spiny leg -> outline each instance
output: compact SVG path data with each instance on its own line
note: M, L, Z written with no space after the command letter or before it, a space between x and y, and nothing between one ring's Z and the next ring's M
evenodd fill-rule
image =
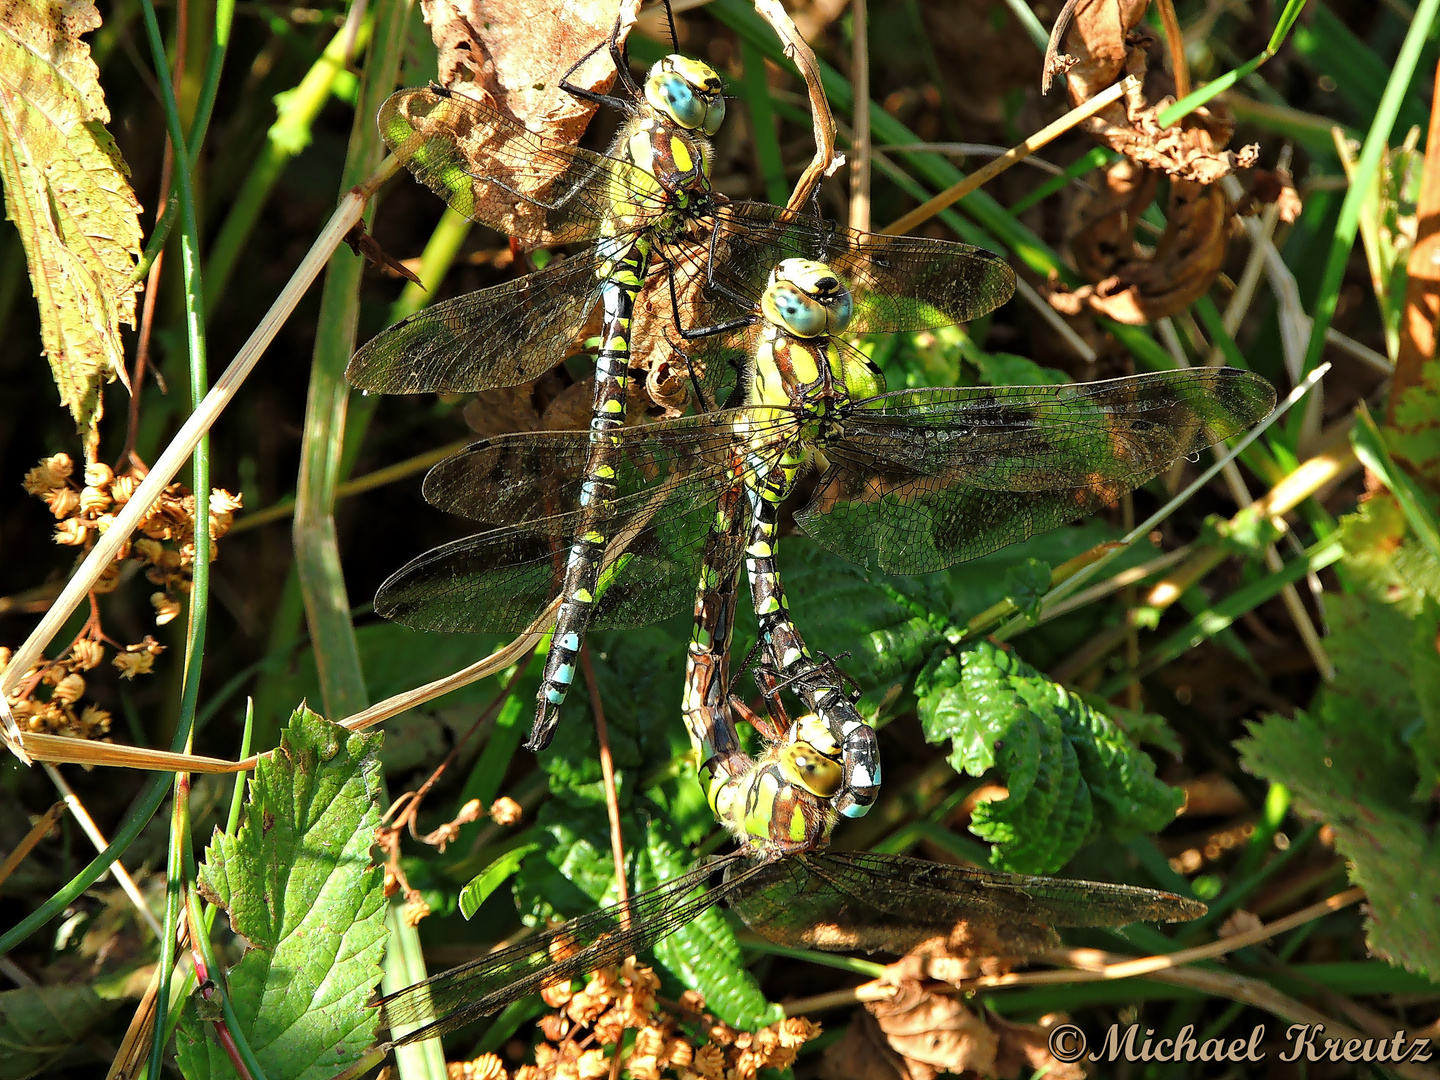
M565 574L561 603L537 700L537 714L527 746L533 750L543 749L549 744L563 702L574 679L577 659L596 601L595 593L606 543L615 484L618 443L615 433L623 425L630 378L630 325L636 299L652 252L649 241L641 236L617 256L602 288L603 320L595 370L595 393L590 425L590 450L580 497L582 521L573 538Z

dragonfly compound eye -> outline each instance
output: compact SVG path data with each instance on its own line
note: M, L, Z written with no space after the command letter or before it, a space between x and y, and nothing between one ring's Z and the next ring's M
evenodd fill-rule
M818 798L830 798L838 792L843 781L844 771L840 763L820 754L811 744L801 741L787 745L780 755L780 769L786 780L802 787Z
M652 67L645 84L645 97L651 105L687 130L702 129L707 136L715 134L724 121L725 105L720 77L708 65L677 55L664 57Z

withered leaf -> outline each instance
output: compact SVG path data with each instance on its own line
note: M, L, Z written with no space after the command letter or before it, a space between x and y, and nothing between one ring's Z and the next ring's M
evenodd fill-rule
M7 216L19 229L40 314L42 340L63 405L69 408L84 439L87 461L95 457L104 384L125 373L120 325L134 325L136 284L131 282L140 250L139 204L128 181L129 171L105 126L110 117L88 44L79 38L102 25L99 13L90 0L14 0L0 15L0 177L4 187Z
M1200 108L1168 128L1158 123L1159 113L1174 100L1168 76L1157 70L1148 79L1147 38L1141 25L1149 0L1076 0L1056 22L1047 59L1045 86L1055 71L1065 70L1071 103L1078 107L1128 74L1139 77L1141 85L1084 122L1082 128L1119 153L1160 172L1209 185L1238 168L1247 168L1255 163L1259 148L1249 146L1236 153L1225 149L1234 128L1228 117L1209 107ZM1063 34L1064 57L1054 55L1056 37Z
M1159 176L1123 157L1107 170L1105 188L1092 208L1093 218L1070 242L1077 269L1094 283L1071 291L1054 289L1048 298L1053 308L1071 316L1086 310L1132 326L1148 323L1179 312L1206 293L1223 265L1234 212L1220 186L1171 177L1165 230L1152 252L1136 244L1133 231L1141 213L1152 201Z
M422 9L438 51L438 75L444 86L487 102L531 127L561 141L577 141L597 108L559 88L562 75L587 52L596 50L571 79L578 87L606 93L617 75L606 45L620 13L620 42L624 41L634 20L639 0L628 0L620 5L602 0L423 0Z

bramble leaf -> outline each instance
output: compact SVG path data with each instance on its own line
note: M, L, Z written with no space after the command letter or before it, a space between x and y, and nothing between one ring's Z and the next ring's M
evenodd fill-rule
M7 214L20 233L40 314L42 340L63 405L69 408L85 443L87 461L95 455L104 384L124 374L124 353L120 324L134 325L136 284L132 280L140 249L139 205L128 181L129 171L105 126L110 117L89 47L79 36L101 26L100 14L90 0L62 0L58 3L17 0L0 17L0 164Z
M1004 870L1049 874L1059 869L1087 840L1101 830L1117 838L1159 829L1170 821L1183 800L1182 792L1156 779L1153 760L1135 748L1117 724L1010 653L990 643L981 642L957 655L937 657L916 680L918 711L929 742L951 741L950 761L956 769L977 777L993 768L1010 793L1007 799L978 804L971 817L971 832L992 843L992 864Z
M1440 778L1440 655L1436 651L1440 624L1440 565L1424 546L1407 534L1406 520L1390 494L1381 491L1342 521L1347 581L1357 592L1327 596L1327 650L1335 666L1336 677L1322 688L1308 710L1289 718L1272 715L1248 726L1249 738L1236 743L1245 769L1290 788L1302 810L1333 825L1337 849L1350 861L1350 878L1368 893L1367 937L1372 950L1407 969L1440 978L1440 894L1432 884L1440 880L1440 850L1430 813L1431 797ZM1422 454L1417 442L1411 446L1413 465Z
M250 1045L271 1080L329 1078L359 1057L374 1039L378 1015L365 1004L378 981L385 934L381 870L371 859L381 781L376 753L381 735L351 733L302 708L293 714L276 753L258 765L237 837L216 833L200 872L201 892L228 912L232 927L250 946L228 974L229 993ZM235 1076L229 1059L209 1034L191 998L176 1043L182 1070L188 1078Z

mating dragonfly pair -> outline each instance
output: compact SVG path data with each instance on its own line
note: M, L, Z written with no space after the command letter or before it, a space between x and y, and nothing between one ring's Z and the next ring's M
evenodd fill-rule
M438 1034L534 989L639 951L724 897L763 934L825 947L892 947L932 924L982 918L991 926L1045 928L1193 917L1201 907L1176 896L1133 888L968 871L890 856L822 853L837 818L864 814L879 791L879 748L833 665L815 660L791 619L775 561L780 506L809 467L820 475L796 522L823 547L889 573L938 571L1092 512L1202 447L1241 431L1271 410L1274 391L1254 374L1227 368L1171 372L1069 386L944 388L885 393L883 378L847 337L936 328L981 317L1011 297L1014 273L992 253L953 242L862 233L764 204L726 201L710 190L708 141L725 114L719 75L691 59L665 57L636 88L613 35L610 49L632 101L564 88L621 108L630 116L608 154L593 153L532 132L483 103L434 88L400 91L381 109L381 132L403 162L456 210L533 245L589 244L532 275L438 305L388 329L356 353L347 374L357 388L392 393L475 391L529 382L565 358L595 304L603 311L589 431L520 433L484 440L434 467L423 485L427 500L490 528L422 555L389 578L375 599L379 613L421 630L524 630L557 596L560 600L530 745L540 750L550 740L587 628L639 626L695 605L683 711L712 807L742 848L629 902L392 996L383 1004L391 1027L425 1022L402 1041ZM754 760L742 751L728 689L728 654L742 568L748 572L771 694L786 686L809 710L795 722L744 715L766 736L767 749ZM673 352L693 391L695 414L625 427L634 343ZM635 336L636 299L648 281L665 291L669 325ZM557 965L548 948L555 933L582 947ZM697 896L694 890L720 871L724 884Z

